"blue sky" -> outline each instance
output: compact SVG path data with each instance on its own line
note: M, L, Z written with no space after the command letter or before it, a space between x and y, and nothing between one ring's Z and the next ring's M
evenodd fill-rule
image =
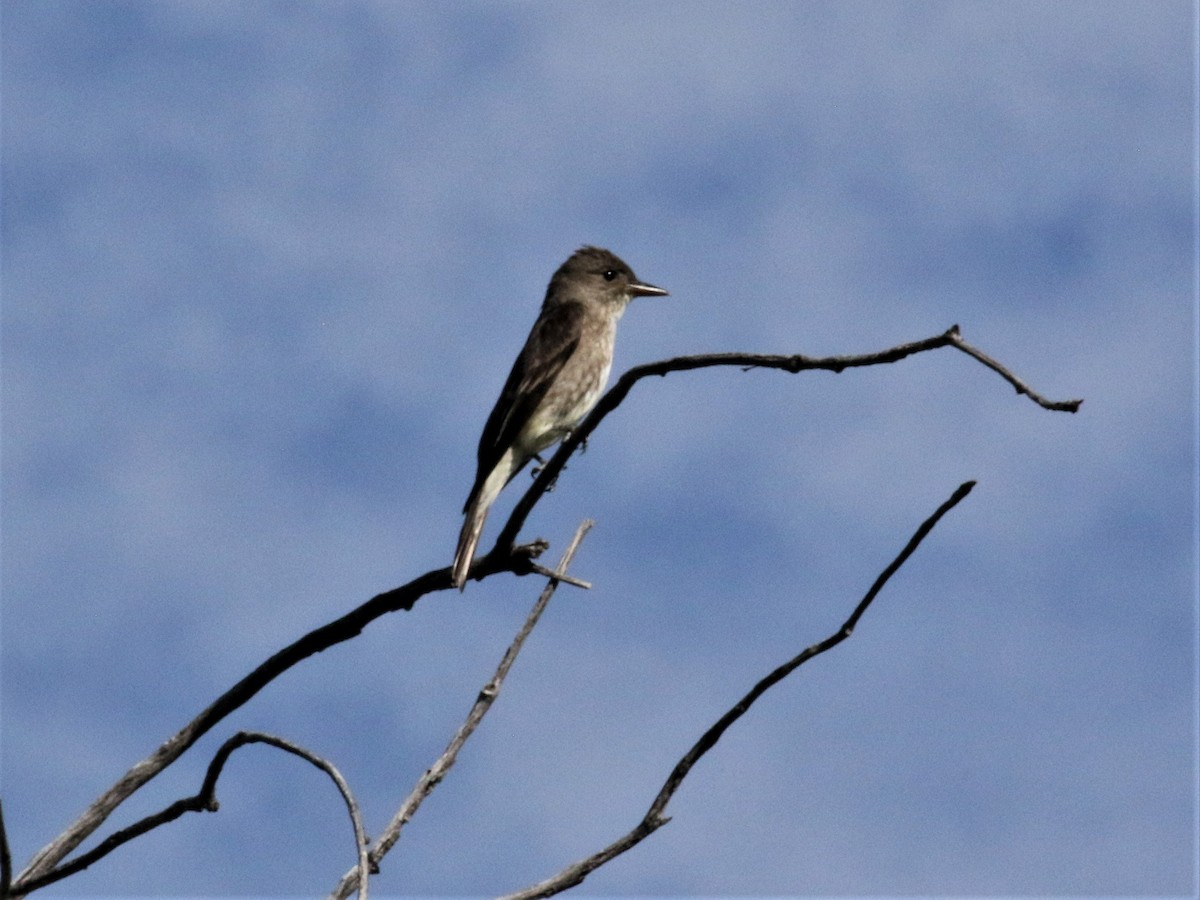
M18 866L127 769L277 648L377 593L450 561L480 430L557 264L583 242L610 247L671 297L637 301L623 320L615 370L677 354L720 351L862 353L938 333L953 325L1052 399L1087 398L1078 416L1043 411L952 350L840 375L708 370L642 383L593 438L526 526L559 553L582 517L598 521L574 565L594 591L560 591L481 730L385 862L375 893L485 895L522 888L631 828L688 745L761 675L834 629L919 523L965 479L979 484L889 585L852 639L769 693L697 767L672 804L673 822L585 884L595 894L1190 895L1196 890L1196 548L1193 6L1187 2L431 3L120 3L100 1L3 5L3 567L2 798ZM531 579L498 578L423 602L291 671L230 718L111 819L116 827L195 790L214 748L237 729L269 730L335 761L357 794L375 834L459 724L539 590ZM323 895L351 863L349 830L333 788L293 759L250 747L224 773L221 811L165 827L59 886L60 896Z

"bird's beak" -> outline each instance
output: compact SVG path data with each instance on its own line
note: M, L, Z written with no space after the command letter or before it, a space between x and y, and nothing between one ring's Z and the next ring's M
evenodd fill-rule
M629 290L632 296L667 296L669 291L650 284L633 282L629 286Z

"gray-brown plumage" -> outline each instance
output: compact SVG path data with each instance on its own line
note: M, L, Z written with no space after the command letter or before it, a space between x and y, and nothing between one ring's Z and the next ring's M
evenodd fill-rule
M666 296L667 290L639 282L629 266L609 251L587 245L575 253L553 274L539 315L485 425L479 445L477 477L464 507L465 516L452 569L453 584L463 589L487 514L501 489L538 453L565 437L594 406L604 389L611 370L617 322L634 296Z

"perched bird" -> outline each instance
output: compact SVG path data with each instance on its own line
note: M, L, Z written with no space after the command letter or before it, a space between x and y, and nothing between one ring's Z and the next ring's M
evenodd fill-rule
M479 445L477 476L464 507L465 519L458 542L452 572L453 585L463 590L488 511L503 487L536 455L567 435L596 404L606 385L612 365L617 322L630 302L636 296L665 296L667 290L638 281L630 267L608 250L585 245L563 263L550 280L542 308L483 429Z

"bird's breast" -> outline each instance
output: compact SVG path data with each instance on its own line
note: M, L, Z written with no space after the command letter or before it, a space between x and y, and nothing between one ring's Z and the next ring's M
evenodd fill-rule
M561 439L582 420L598 401L607 383L612 368L615 327L586 329L576 349L555 378L538 407L520 434L519 441L530 454L537 453Z

